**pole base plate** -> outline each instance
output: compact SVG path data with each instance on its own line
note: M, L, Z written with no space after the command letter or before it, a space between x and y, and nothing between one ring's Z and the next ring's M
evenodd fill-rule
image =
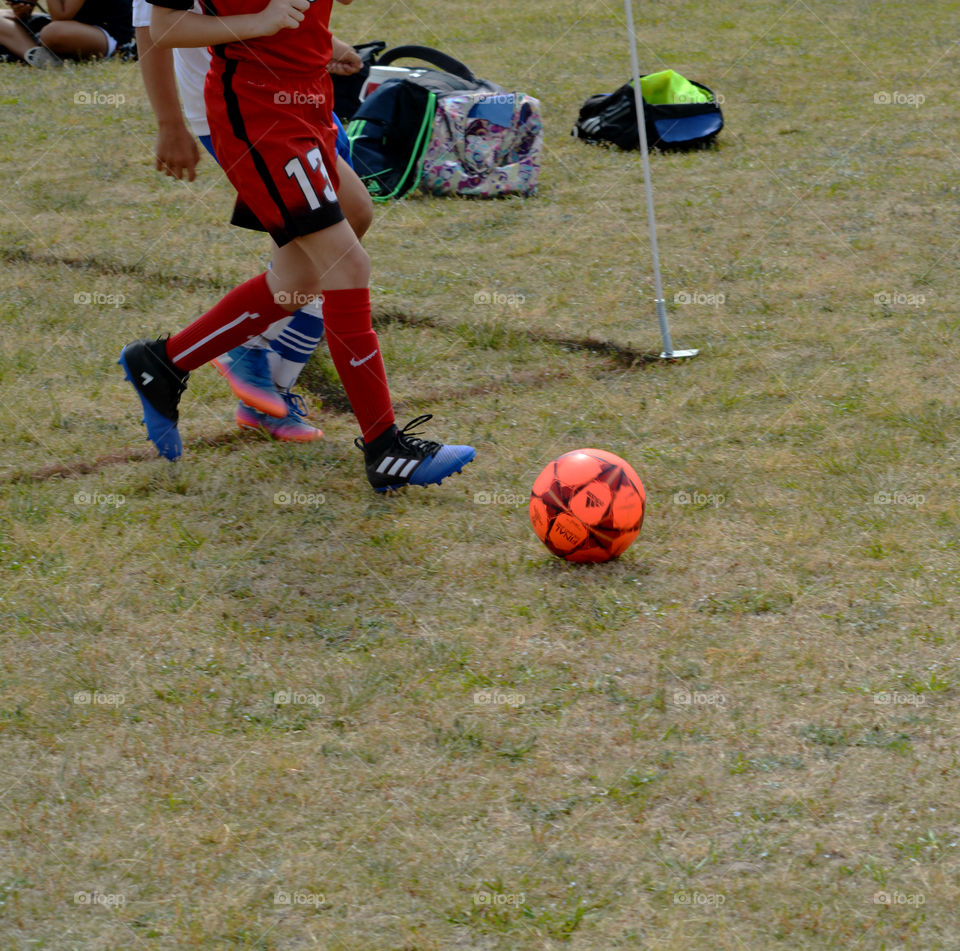
M669 352L661 352L660 359L665 360L675 360L688 359L696 356L700 353L698 349L689 349L687 350L676 350Z

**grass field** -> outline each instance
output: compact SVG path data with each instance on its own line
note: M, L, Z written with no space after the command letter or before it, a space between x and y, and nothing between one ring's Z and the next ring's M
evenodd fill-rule
M48 72L0 66L0 738L0 946L14 949L323 949L327 951L957 948L960 699L956 250L958 246L955 5L944 2L665 2L638 8L644 70L671 66L722 94L727 127L714 151L652 156L665 282L676 345L701 348L696 361L674 365L645 359L658 351L639 157L590 147L568 137L581 101L624 82L630 67L621 8L613 2L360 3L335 11L337 33L357 41L426 42L543 101L548 140L539 197L489 203L417 199L380 209L369 239L379 329L401 418L433 411L437 433L477 446L477 462L442 487L381 499L368 490L326 354L307 370L323 442L291 447L233 429L234 402L212 369L194 373L182 407L186 455L177 465L155 459L115 360L124 341L179 328L265 264L264 239L226 226L233 192L209 160L192 186L165 180L152 169L152 122L136 66L112 62ZM643 476L650 506L641 539L618 562L589 568L554 560L530 531L525 505L534 476L555 455L588 444L623 454Z

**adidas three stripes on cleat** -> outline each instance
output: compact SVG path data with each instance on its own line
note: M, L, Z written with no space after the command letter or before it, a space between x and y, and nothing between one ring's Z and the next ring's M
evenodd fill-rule
M356 445L364 451L367 477L374 489L380 493L410 485L440 484L444 478L458 472L475 457L475 450L469 446L444 444L419 438L413 432L415 427L431 419L431 415L423 415L414 419L401 430L394 429L391 439L385 447L378 446L380 439L370 446L365 446L361 439L356 439Z

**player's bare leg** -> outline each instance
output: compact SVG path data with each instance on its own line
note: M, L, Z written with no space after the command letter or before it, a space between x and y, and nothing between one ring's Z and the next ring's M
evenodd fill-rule
M362 436L356 443L364 452L368 480L378 492L411 484L438 483L470 462L476 453L470 446L447 445L419 438L413 430L431 417L418 417L401 430L396 427L390 394L377 335L372 326L369 291L370 261L347 222L343 221L321 231L296 239L276 251L268 280L279 300L289 295L323 294L326 335L332 359L361 428Z
M241 428L259 429L278 439L286 441L308 442L320 438L322 434L307 419L308 411L305 398L292 391L302 370L323 339L324 329L322 296L308 302L296 300L298 309L290 318L276 323L259 336L214 361L215 367L225 376L240 399L235 420ZM338 198L341 208L357 239L361 240L373 222L373 203L363 183L341 154L337 156L337 167L339 179Z

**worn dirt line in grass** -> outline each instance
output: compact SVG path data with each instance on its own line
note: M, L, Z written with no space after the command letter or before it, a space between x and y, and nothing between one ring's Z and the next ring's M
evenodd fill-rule
M150 461L159 458L155 450L151 448L144 449L128 449L104 455L92 460L53 464L36 469L16 472L0 478L0 484L23 484L47 481L58 478L68 478L100 472L115 466L136 462ZM201 436L189 441L184 447L188 449L196 449L205 447L237 449L250 442L249 434L238 432L231 432L210 436Z
M199 276L185 277L148 271L136 264L129 264L122 261L101 258L96 255L81 257L66 257L49 254L38 254L22 248L0 248L0 263L31 265L45 267L64 267L71 270L93 272L107 277L132 276L144 281L190 291L209 290L223 294L235 285L232 281Z
M589 337L572 337L541 331L516 328L517 336L528 338L531 342L542 343L567 350L593 352L614 358L620 367L661 362L660 353L655 351L643 351L610 341L599 340ZM428 317L415 316L398 310L383 310L374 312L374 323L379 327L395 323L405 326L436 329L449 332L454 328Z
M60 266L75 270L93 271L106 276L130 275L148 281L188 290L209 289L220 293L232 288L231 282L199 276L188 278L147 271L138 265L104 259L94 255L83 257L64 257L48 254L36 254L24 248L0 248L0 262L7 264L21 263L42 266ZM661 358L658 352L640 350L613 342L587 337L571 337L541 331L516 328L517 334L533 342L542 343L569 350L594 352L613 357L622 367L659 362ZM394 309L380 309L374 308L373 321L378 328L396 324L407 327L436 329L446 333L454 329L444 322Z
M421 391L415 398L397 398L396 409L424 403L439 403L491 395L514 389L534 390L570 378L569 372L554 367L517 373L453 390L441 387ZM48 481L59 478L71 478L101 472L113 467L131 463L148 461L158 458L154 449L128 449L104 455L92 460L53 464L36 469L16 471L0 478L0 485L26 484ZM323 402L322 410L329 413L348 414L352 412L345 395L336 385L321 378L313 380L304 379L304 388ZM233 432L198 437L185 444L186 449L237 449L250 442L252 438L251 433ZM586 369L602 373L616 371L620 366L594 366Z

